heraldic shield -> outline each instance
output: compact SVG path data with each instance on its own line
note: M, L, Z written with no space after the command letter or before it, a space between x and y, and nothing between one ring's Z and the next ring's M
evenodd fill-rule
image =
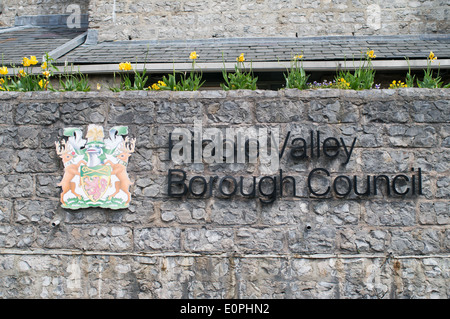
M61 198L62 208L75 209L97 207L115 209L120 209L128 207L131 200L131 194L129 189L132 184L127 173L127 167L129 158L134 151L135 145L135 139L128 138L128 128L123 126L113 127L109 132L109 138L105 140L102 126L89 125L86 139L82 139L82 132L80 128L66 128L63 134L69 138L60 142L55 142L57 154L61 157L64 165L64 175L59 185L62 189Z
M82 165L80 171L81 186L83 190L88 197L92 202L96 202L104 196L108 189L110 185L111 179L111 173L112 171L111 166L103 165L99 165L91 168L86 165Z

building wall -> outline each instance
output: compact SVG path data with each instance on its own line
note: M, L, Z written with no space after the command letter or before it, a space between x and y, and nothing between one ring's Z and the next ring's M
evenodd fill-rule
M200 1L182 0L178 1L132 0L51 0L44 1L23 0L0 0L0 26L14 26L14 16L50 14L68 14L68 6L78 5L82 14L90 14L90 28L99 29L99 41L154 39L195 39L219 37L292 37L342 35L378 35L448 33L450 26L449 18L450 14L448 0L421 0L409 1L405 0L381 1L351 0L302 0L290 1L282 0L270 1L266 0L240 1Z
M100 40L157 39L173 39L225 37L294 37L340 35L381 35L447 33L450 28L449 19L450 14L448 0L421 0L409 1L405 0L381 1L351 0L302 0L290 1L280 0L272 1L264 0L242 1L193 1L189 0L171 1L91 0L89 8L91 27L100 29Z
M5 92L0 95L0 271L0 297L7 298L356 298L449 298L450 236L450 127L449 123L450 93L448 89L401 89L356 91L322 90L159 92L39 92L27 93ZM343 138L349 144L356 137L355 146L346 165L344 151L334 160L325 156L295 160L289 157L292 146L290 139L280 165L284 175L295 176L298 192L295 198L288 193L269 204L237 194L231 198L222 195L215 189L211 198L174 198L168 196L168 169L185 169L188 178L198 174L208 179L212 176L258 177L271 175L264 164L174 164L168 157L168 135L176 127L192 128L196 120L202 120L203 126L220 128L259 127L279 128L282 141L288 132L307 141L310 131L320 131L322 141L327 137ZM60 188L56 186L63 174L62 164L56 153L54 143L62 138L62 129L68 127L86 128L91 123L102 125L106 129L119 125L128 125L131 135L137 138L136 151L130 158L128 173L134 184L131 189L133 197L130 208L115 211L95 208L74 211L62 209L59 202ZM334 179L339 175L362 177L384 174L416 176L416 195L388 195L382 185L377 195L359 196L352 193L344 197L331 193L326 196L315 196L306 188L309 172L318 167L326 168ZM314 187L324 190L329 182L316 176ZM418 168L422 171L419 185Z
M16 16L51 15L49 14L70 15L74 13L88 14L89 4L89 0L45 0L41 1L31 0L0 0L0 27L9 27L14 26Z

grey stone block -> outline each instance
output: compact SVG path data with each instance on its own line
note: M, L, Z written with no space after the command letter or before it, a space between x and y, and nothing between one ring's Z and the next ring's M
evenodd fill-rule
M134 240L134 246L137 251L179 251L181 248L181 229L170 228L152 227L150 228L135 229Z

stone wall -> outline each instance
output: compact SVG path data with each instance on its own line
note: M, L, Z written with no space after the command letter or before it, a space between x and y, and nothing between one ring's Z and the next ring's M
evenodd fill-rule
M89 6L89 0L43 0L39 1L33 0L0 0L0 27L11 27L15 25L15 17L18 16L57 15L70 15L76 13L84 14L88 14Z
M90 28L99 29L99 41L127 40L184 39L263 37L294 37L340 35L388 35L446 33L450 27L448 0L421 0L409 1L405 0L381 1L351 0L300 0L294 1L278 0L274 1L258 0L241 2L236 0L222 1L200 1L182 0L178 1L132 0L47 0L43 1L25 0L0 0L0 26L13 26L15 16L58 14L73 14L73 7L68 11L69 6L78 5L82 14L89 14Z
M450 89L401 89L356 91L324 90L157 92L20 93L6 92L0 94L0 287L0 298L337 298L449 298L450 238L450 122ZM328 137L342 138L348 146L356 139L348 164L344 150L335 158L327 157L296 159L283 155L280 166L285 176L293 176L297 183L296 198L287 189L270 204L238 194L229 198L214 189L212 196L175 198L168 196L168 171L175 168L185 170L188 179L194 176L244 176L245 181L269 175L263 164L174 164L168 157L168 135L176 126L192 129L196 120L201 120L203 127L258 127L279 128L281 139L292 132L284 154L290 154L293 137L303 137L309 142L309 133L320 131L322 140ZM102 125L106 130L116 125L128 125L131 136L137 137L136 152L131 156L128 171L133 182L131 207L116 211L93 208L75 211L62 209L59 200L60 188L55 185L61 180L63 168L53 142L62 139L62 128L78 126L84 129L91 123ZM358 176L362 193L366 175L415 176L415 194L400 195L388 193L382 182L377 194L339 196L333 191L325 196L314 196L306 186L310 171L319 167L329 170L332 179L340 175ZM312 184L315 191L331 186L329 180L316 175ZM406 186L399 183L396 189L402 193Z
M199 39L217 37L235 38L240 37L295 37L337 35L385 35L447 33L450 27L448 2L444 0L423 0L409 1L405 0L381 1L351 0L304 0L290 1L282 0L270 1L266 0L240 1L194 1L188 0L168 1L90 0L90 28L99 28L99 40L155 39Z

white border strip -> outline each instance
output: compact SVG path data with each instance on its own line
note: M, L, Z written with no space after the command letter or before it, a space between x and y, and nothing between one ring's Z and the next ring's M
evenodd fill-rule
M303 61L303 68L308 72L314 71L331 72L339 70L350 70L359 66L359 62L351 62L343 61ZM172 73L174 70L178 72L190 71L193 68L191 63L140 63L136 64L132 64L134 70L141 72L145 69L149 73ZM84 74L108 74L119 73L118 64L90 64L86 65L75 65L72 67L66 67L76 72L80 72ZM252 68L254 72L287 71L291 66L291 62L262 62L246 63L245 66L248 69ZM409 66L406 60L380 60L371 62L375 70L408 70ZM235 67L235 63L226 62L228 63L196 63L196 70L204 72L221 72L224 68L228 72L233 72ZM443 59L432 62L431 68L435 69L450 69L450 59ZM410 63L411 70L423 70L427 68L427 60L411 60ZM38 74L41 72L40 68L33 68L31 73ZM86 36L84 33L77 41ZM50 54L53 58L53 50ZM63 71L58 72L63 74Z

